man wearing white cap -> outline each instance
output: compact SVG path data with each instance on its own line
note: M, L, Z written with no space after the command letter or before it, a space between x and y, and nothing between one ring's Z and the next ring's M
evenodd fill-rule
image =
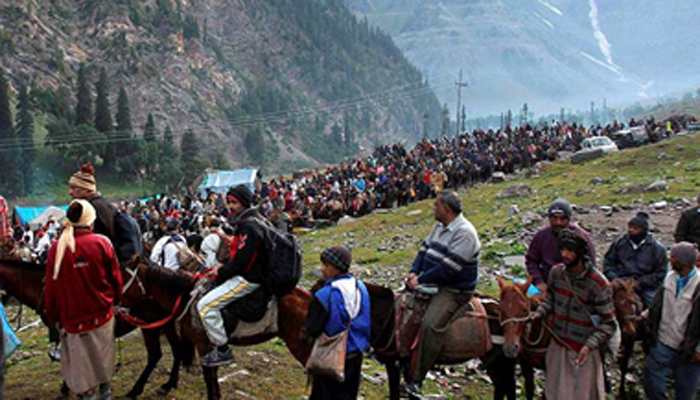
M114 248L108 238L92 231L97 212L88 201L77 199L72 201L67 212L68 221L59 239L50 249L47 261L44 294L44 312L49 323L58 325L60 329L61 353L61 373L69 389L81 399L111 399L110 381L114 372L114 324L113 305L117 303L122 290L122 276Z

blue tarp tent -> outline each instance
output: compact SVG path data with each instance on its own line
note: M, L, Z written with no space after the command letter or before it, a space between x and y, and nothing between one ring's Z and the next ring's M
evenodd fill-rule
M21 224L27 224L34 220L45 212L51 207L58 208L64 211L67 211L68 207L66 204L61 206L49 206L31 207L27 207L15 206L14 209L15 215L18 219Z
M203 178L202 183L199 185L198 190L201 195L205 195L208 188L211 192L224 193L231 187L242 184L247 186L251 191L255 192L255 182L257 178L258 169L251 169L225 170L220 170L208 171Z

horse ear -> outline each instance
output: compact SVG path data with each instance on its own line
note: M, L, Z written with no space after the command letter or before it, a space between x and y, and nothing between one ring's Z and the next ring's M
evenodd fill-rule
M639 286L639 282L638 281L633 279L630 279L625 282L626 289L630 291L634 290Z
M504 286L505 288L505 283L502 277L501 276L497 276L496 279L500 289L503 290Z
M611 290L612 288L613 292L617 290L618 290L621 285L621 283L620 279L614 279L610 282L611 286Z

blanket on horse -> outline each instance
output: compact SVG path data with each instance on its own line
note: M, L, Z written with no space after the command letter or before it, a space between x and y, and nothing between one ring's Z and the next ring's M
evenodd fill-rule
M488 324L488 317L479 297L473 297L469 303L464 305L453 317L447 328L446 337L440 361L447 362L468 359L483 356L492 348L491 334ZM418 334L426 310L432 296L416 292L404 292L397 295L396 308L396 339L398 352L401 357L408 357L417 346L420 339Z

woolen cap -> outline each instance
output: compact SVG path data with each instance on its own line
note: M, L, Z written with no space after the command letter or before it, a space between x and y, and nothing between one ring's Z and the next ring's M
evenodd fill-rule
M548 216L562 215L570 218L572 214L572 208L570 204L565 198L559 198L552 202L548 209Z
M250 207L253 200L253 194L247 186L243 185L238 185L228 190L227 196L232 196L246 208Z
M649 216L650 215L645 212L638 212L628 223L628 225L633 225L638 227L644 230L644 231L648 231L649 229Z
M352 261L352 256L350 250L343 246L335 246L326 249L322 252L320 256L321 262L332 265L341 271L346 272L348 271L351 265Z

